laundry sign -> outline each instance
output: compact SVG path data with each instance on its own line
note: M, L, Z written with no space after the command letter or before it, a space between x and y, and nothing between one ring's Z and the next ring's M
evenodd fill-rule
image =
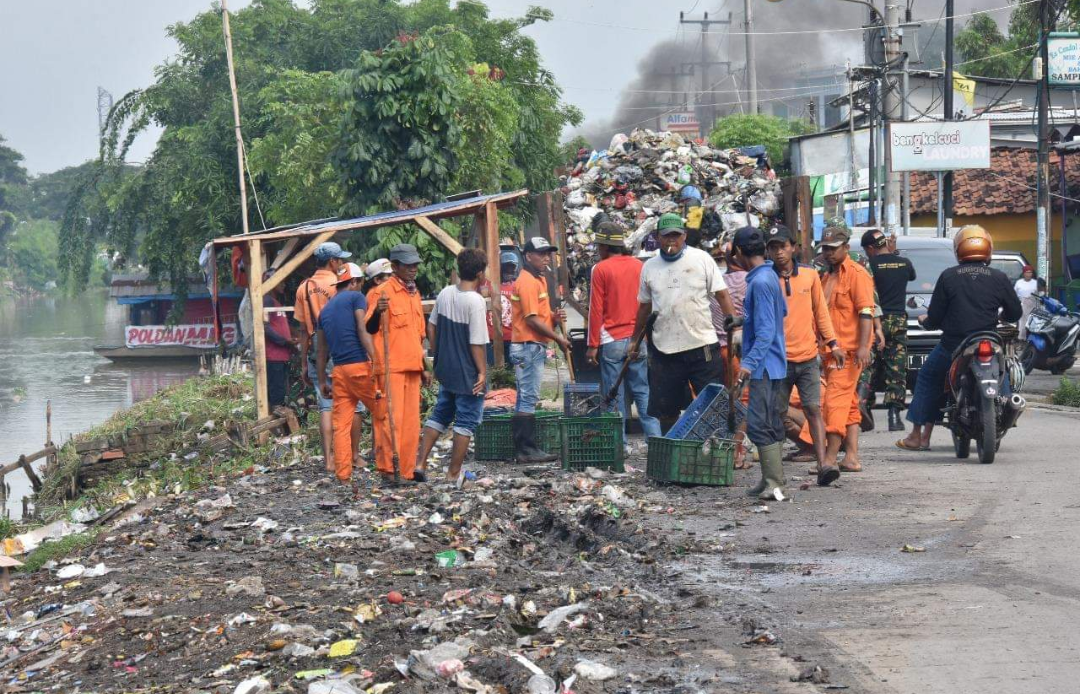
M889 122L887 131L889 166L892 171L941 171L986 168L990 168L990 121L932 121L928 122Z

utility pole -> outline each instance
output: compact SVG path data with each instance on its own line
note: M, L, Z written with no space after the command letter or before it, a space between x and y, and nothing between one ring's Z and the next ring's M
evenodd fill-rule
M884 41L885 67L883 71L884 101L884 119L891 123L900 120L902 103L900 86L895 79L894 69L902 60L900 27L900 8L893 0L885 4L884 23ZM892 171L891 162L885 174L885 196L883 209L884 229L886 235L898 235L900 224L900 211L902 180L902 173ZM887 141L885 147L889 146Z
M1039 9L1040 32L1039 59L1040 68L1038 93L1037 172L1038 203L1037 208L1037 274L1050 285L1050 235L1049 231L1050 215L1049 143L1050 135L1048 124L1049 95L1048 36L1053 29L1051 19L1051 0L1040 0Z
M715 109L711 104L711 99L709 95L711 91L711 84L709 80L709 69L710 65L708 43L709 27L713 25L730 25L731 17L729 12L727 20L710 19L708 12L704 12L702 20L689 20L684 18L684 12L680 12L679 24L696 24L701 26L701 53L700 62L696 64L701 66L701 95L698 101L700 105L702 137L707 137L715 120Z
M233 56L231 31L226 0L221 0L221 5L227 62L234 117L234 124L237 147L238 170L242 226L242 230L245 235L249 233L248 210L246 195L244 145L242 135L238 96Z
M950 121L954 118L953 89L954 55L954 17L955 13L954 0L946 0L945 11L946 16L945 31L945 60L943 80L943 100L944 120ZM940 216L944 222L939 232L944 238L952 224L953 208L953 174L950 170L942 174L941 185Z
M750 114L758 114L758 99L756 73L756 61L754 39L752 28L752 7L751 0L744 0L744 11L745 15L744 28L746 60L746 73L749 93L748 97Z

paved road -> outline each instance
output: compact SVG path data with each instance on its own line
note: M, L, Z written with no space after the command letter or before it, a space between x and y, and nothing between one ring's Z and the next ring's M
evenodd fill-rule
M772 503L769 514L746 514L737 556L716 561L717 591L738 587L779 630L787 652L830 667L833 682L850 686L848 691L917 694L1080 692L1080 496L1077 492L1076 467L1080 459L1080 413L1034 408L1004 440L997 462L989 466L955 459L945 432L936 435L932 452L919 455L892 448L896 436L881 431L864 437L865 473L846 475L839 488L798 491L793 503ZM917 554L900 552L906 543L926 550ZM805 469L789 469L789 474L805 477Z
M1063 376L1056 376L1047 371L1033 370L1031 374L1027 375L1024 388L1024 396L1035 401L1049 400L1049 396L1058 386ZM1066 376L1074 381L1080 381L1080 365L1076 365L1067 372Z

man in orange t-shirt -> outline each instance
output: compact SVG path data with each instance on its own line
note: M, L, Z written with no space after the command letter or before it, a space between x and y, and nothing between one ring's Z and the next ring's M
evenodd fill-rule
M856 472L862 470L858 455L858 440L861 417L855 392L861 372L869 363L875 305L873 280L867 271L848 257L850 232L843 227L829 227L824 230L821 244L823 257L828 268L823 280L824 291L829 308L829 313L840 349L846 354L844 364L831 358L826 358L826 387L823 406L827 438L825 466L835 466L842 445L845 452L843 463L838 466L841 471ZM812 443L808 428L804 425L801 438L806 443Z
M548 343L553 340L568 353L570 345L569 341L555 332L556 316L550 306L545 273L550 267L555 247L542 237L532 237L524 246L525 265L516 281L512 298L512 339L510 358L515 370L517 396L512 424L516 461L524 463L549 462L559 457L540 450L535 441L535 408L539 399Z
M382 393L389 396L388 406L392 406L401 479L425 482L424 473L414 470L420 437L421 386L431 383L431 374L426 362L423 343L426 337L426 322L419 293L415 282L421 257L411 244L398 244L392 248L389 256L393 272L391 279L369 291L367 330L373 335L374 351L373 359L377 375L385 374L387 356L382 331L388 329L390 369L389 383L382 383ZM387 482L393 478L393 449L388 418L375 420L377 470Z
M825 346L837 364L844 365L845 355L836 338L820 280L813 268L799 265L795 260L796 242L790 230L784 225L775 225L766 234L767 250L778 278L788 311L785 320L787 368L783 398L789 400L793 388L797 388L801 405L812 439L818 474L818 485L827 486L840 474L838 468L824 466L826 447L826 432L821 410L821 375L818 354L820 344Z

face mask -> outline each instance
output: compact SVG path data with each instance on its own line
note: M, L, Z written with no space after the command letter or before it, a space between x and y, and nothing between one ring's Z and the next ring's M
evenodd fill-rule
M681 258L685 250L685 246L674 254L667 254L661 247L660 253L660 257L664 260L668 262L672 262L676 261Z

